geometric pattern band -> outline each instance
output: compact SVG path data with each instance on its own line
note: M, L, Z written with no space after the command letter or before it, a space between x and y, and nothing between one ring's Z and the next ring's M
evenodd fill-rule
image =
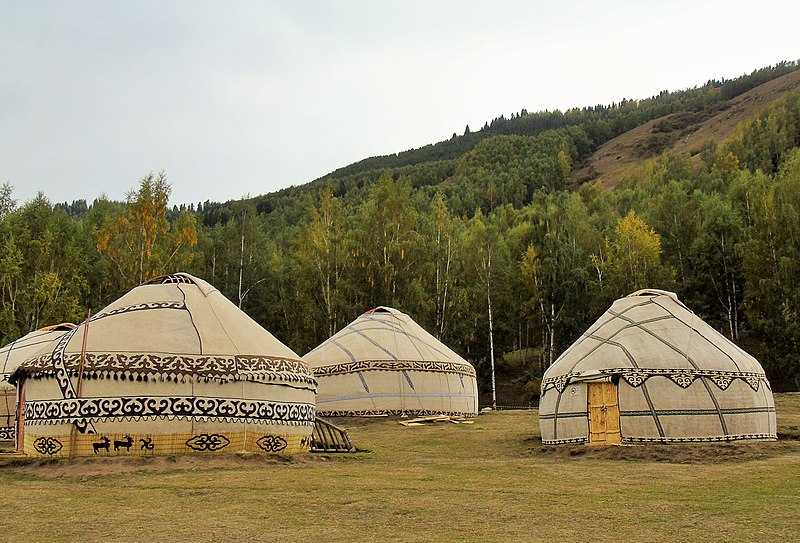
M328 410L320 409L318 414L321 416L334 417L376 417L389 416L393 417L422 416L434 416L443 415L469 417L476 417L476 412L466 412L442 410L420 409L383 409L361 410Z
M101 313L99 313L91 317L90 322L94 322L98 320L113 316L132 312L163 309L188 310L184 302L167 301L165 302L152 302L136 304L128 306L121 307Z
M195 377L205 380L231 381L235 380L270 381L301 384L312 390L316 388L316 379L307 365L299 360L250 355L210 355L125 352L85 352L83 366L84 376L88 378L106 376L126 377L150 376L168 380L176 380L182 377ZM57 375L57 370L54 364L54 355L46 355L25 362L20 370L30 376ZM80 370L81 352L61 355L61 371L76 376Z
M370 361L359 361L336 364L313 368L314 375L318 377L347 374L365 371L412 371L446 373L475 377L475 370L472 366L459 363L438 361L398 360L374 360Z
M622 442L631 444L638 443L669 443L667 444L682 443L717 442L727 442L747 440L761 441L768 440L773 441L777 439L777 434L759 433L752 434L741 434L721 436L707 436L697 437L693 436L679 437L673 436L659 437L645 436L647 437L627 436L622 436Z
M61 399L28 401L25 406L25 425L31 425L85 422L130 421L159 418L166 419L189 419L202 421L247 422L268 424L313 425L315 420L315 408L314 404L281 402L259 400L190 396L128 396L123 397Z
M602 376L619 376L623 379L632 387L638 387L654 376L667 377L675 384L683 388L687 388L693 384L696 379L701 378L712 381L719 389L726 390L734 380L741 380L748 384L753 391L758 391L762 382L769 388L769 383L763 373L678 368L674 369L651 369L623 367L598 370ZM575 378L581 377L581 373L577 372L544 379L541 386L542 393L551 388L555 388L560 392L564 391L569 383Z
M621 436L622 443L630 444L651 443L661 443L666 444L689 443L718 442L729 442L747 440L761 441L778 439L775 434L769 434L760 433L756 434L742 434L722 436L708 436L664 437L633 437ZM589 442L588 438L584 437L549 440L541 440L544 445L568 444L584 444Z

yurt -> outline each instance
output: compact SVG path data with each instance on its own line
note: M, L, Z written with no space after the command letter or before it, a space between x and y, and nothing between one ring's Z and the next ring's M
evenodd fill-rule
M20 411L24 417L18 444L26 455L55 457L68 456L208 454L234 452L268 453L309 451L315 416L316 379L302 359L246 315L207 282L181 272L152 280L135 288L73 330L66 332L46 353L22 363L10 379L17 384Z
M774 402L769 383L759 362L702 320L682 303L674 293L658 290L640 290L618 300L574 343L556 360L543 376L539 414L542 441L547 444L583 443L594 444L614 444L712 442L776 439L776 422Z
M64 323L57 325L49 326L33 331L0 349L0 360L2 364L2 369L0 373L0 444L5 448L14 446L16 431L16 388L8 382L11 375L23 361L34 357L43 351L66 332L75 328L74 324Z
M304 356L319 382L317 409L320 414L329 416L430 415L441 414L471 416L477 413L477 387L474 367L427 332L405 313L389 307L379 307L366 312L333 336Z

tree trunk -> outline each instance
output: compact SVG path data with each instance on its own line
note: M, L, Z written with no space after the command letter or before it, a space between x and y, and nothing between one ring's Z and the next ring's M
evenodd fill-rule
M239 268L238 291L238 296L239 302L238 306L241 310L243 301L242 294L243 273L244 251L244 242L245 238L244 233L244 224L242 224L241 239L241 246Z
M549 336L549 363L548 367L552 366L553 362L554 342L554 326L555 316L554 305L551 301L550 308L550 315Z
M496 394L495 363L493 335L493 323L491 297L491 251L489 251L487 261L487 279L486 283L487 291L488 318L489 328L490 354L491 377L492 397L492 407L493 411L497 407Z
M439 339L443 338L446 319L447 299L449 280L449 273L452 255L451 242L448 236L447 245L447 257L444 276L444 284L442 300L441 315L441 320L439 330Z

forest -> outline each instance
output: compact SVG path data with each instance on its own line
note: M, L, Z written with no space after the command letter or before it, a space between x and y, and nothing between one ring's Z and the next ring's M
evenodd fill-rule
M368 308L384 305L399 308L476 365L483 399L488 392L490 360L494 357L498 375L498 403L536 400L540 378L547 366L619 297L644 287L672 290L691 309L762 362L775 391L800 389L800 94L790 94L739 127L730 140L706 145L692 156L667 153L652 156L611 190L569 183L574 168L602 142L631 127L680 107L713 108L718 96L734 95L797 66L790 62L736 79L612 107L515 115L454 139L447 152L381 159L339 171L311 183L264 196L223 203L170 206L170 184L165 172L146 174L121 203L102 197L90 202L53 203L42 193L28 202L16 203L10 183L0 190L0 330L3 345L38 327L62 321L82 321L130 288L155 275L184 270L207 280L298 354L304 354Z

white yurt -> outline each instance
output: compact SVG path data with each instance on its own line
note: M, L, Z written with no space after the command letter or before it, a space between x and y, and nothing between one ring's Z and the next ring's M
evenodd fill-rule
M617 301L545 371L542 383L539 416L543 444L585 443L602 444L671 443L776 439L776 420L773 396L763 369L757 360L706 323L683 304L674 293L650 289L635 292Z
M26 454L38 456L158 455L248 452L261 453L308 452L315 418L316 379L300 357L242 312L210 284L189 274L179 273L149 281L133 289L77 327L65 333L47 352L22 363L10 379L17 384L20 409L25 418L17 444Z
M65 323L57 325L49 326L33 331L5 346L0 349L0 359L2 366L0 373L0 443L11 445L15 443L17 414L16 410L17 402L16 388L8 382L11 375L19 366L24 361L34 357L45 350L65 333L75 328L74 324Z
M312 368L319 383L317 409L321 416L374 416L378 415L411 416L443 414L469 416L476 415L478 404L475 371L471 364L426 331L405 313L389 307L378 307L365 313L303 357Z

